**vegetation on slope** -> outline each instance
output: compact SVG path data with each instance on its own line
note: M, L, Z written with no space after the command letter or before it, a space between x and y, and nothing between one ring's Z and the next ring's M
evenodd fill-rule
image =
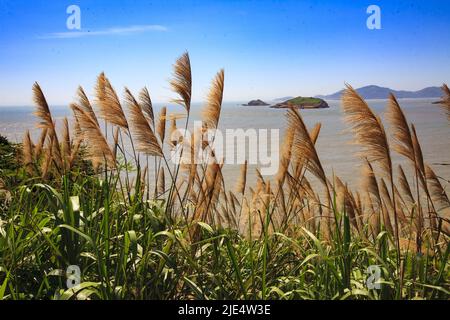
M386 134L383 124L361 97L349 86L343 97L343 110L363 151L360 189L351 191L339 177L326 177L314 145L320 133L320 124L309 130L297 110L287 111L287 130L275 183L267 181L259 174L256 186L247 186L247 165L243 164L240 178L234 191L224 184L220 163L213 161L202 164L185 163L175 166L168 164L164 151L181 146L186 153L195 147L166 135L166 108L158 117L154 114L148 90L143 89L137 99L127 88L123 104L106 75L98 76L95 97L96 109L81 87L77 92L78 100L71 105L74 112L72 132L66 119L62 132L58 131L42 90L37 83L33 88L42 135L37 143L25 134L15 184L1 185L11 196L0 198L0 299L449 299L449 293L449 222L447 213L450 205L444 185L424 159L414 125L410 126L395 98L391 97L388 106L390 135ZM176 63L171 85L187 115L185 128L189 120L192 79L189 58L186 52ZM225 73L221 69L214 78L202 116L205 128L215 129L219 125ZM391 152L397 152L410 160L412 176L407 177L403 168L392 168ZM202 153L214 161L214 152L208 144L200 143ZM378 267L380 278L370 284L367 272ZM79 277L66 273L73 268L80 271ZM171 119L170 133L177 127L176 119ZM124 149L128 139L132 146L131 154ZM128 118L123 107L129 108ZM151 171L149 163L156 163Z
M295 105L315 105L321 103L322 99L310 97L299 97L301 96L294 98L287 101L284 103L291 103Z

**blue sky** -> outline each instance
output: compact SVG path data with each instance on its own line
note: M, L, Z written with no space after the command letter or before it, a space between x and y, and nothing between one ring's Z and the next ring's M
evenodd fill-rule
M450 41L446 40L450 29L450 1L381 1L375 0L335 1L236 1L232 0L214 1L102 1L0 0L0 105L31 105L31 85L38 80L51 103L60 105L72 102L78 84L84 86L87 92L92 93L96 77L103 70L119 92L126 85L134 92L147 85L154 101L165 102L173 97L167 81L170 77L172 65L176 58L187 49L190 53L193 71L193 100L202 101L206 95L211 79L220 68L226 68L225 100L233 101L257 98L268 99L291 95L311 95L332 93L342 88L345 81L356 87L373 84L411 90L449 82L450 68ZM81 32L76 35L67 35L71 30L66 29L66 8L73 3L81 8ZM367 7L376 3L381 9L382 30L370 30L366 27Z

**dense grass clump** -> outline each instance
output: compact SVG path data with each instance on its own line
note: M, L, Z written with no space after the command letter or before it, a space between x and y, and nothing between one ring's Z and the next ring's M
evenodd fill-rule
M383 231L372 241L351 234L348 216L341 216L342 232L326 243L306 229L299 227L286 234L275 232L251 240L228 228L214 227L197 221L200 232L199 241L190 241L190 232L197 226L184 223L181 219L171 220L165 215L165 206L163 202L147 201L133 195L127 203L121 201L121 195L114 191L117 187L117 176L103 178L87 177L81 182L72 182L66 177L62 178L60 192L45 184L19 187L14 193L12 202L2 214L0 245L2 280L1 297L5 299L194 299L342 299L449 298L446 287L448 248L443 252L429 249L422 255L410 252L403 255L403 263L399 273L396 263L396 253L388 244L394 240L388 232ZM371 265L381 266L381 290L367 289L367 268ZM69 265L78 265L81 271L80 284L70 289L66 285L66 270Z
M287 125L278 174L272 179L265 179L257 170L258 180L255 186L247 185L247 162L241 166L241 174L234 191L227 187L223 178L221 160L215 158L214 148L203 139L202 133L190 139L172 134L177 128L177 118L169 116L165 108L155 118L149 93L145 87L136 98L125 88L125 104L130 112L125 112L120 98L103 72L96 82L95 109L82 88L78 89L76 102L71 105L74 115L71 130L68 119L64 119L62 133L58 131L42 90L36 82L33 91L42 133L39 141L33 142L27 131L20 150L14 148L14 157L2 151L0 185L0 299L370 299L449 299L449 201L444 182L424 160L415 126L409 124L394 96L389 99L388 118L393 139L386 133L383 122L349 85L343 96L343 112L364 152L362 157L361 188L352 191L339 177L326 175L315 147L320 131L320 123L309 131L299 111L287 111ZM184 128L188 128L192 82L189 57L186 53L176 62L171 86L186 114ZM215 75L202 117L204 129L215 130L219 122L224 86L224 73L222 69ZM179 147L188 160L172 166L166 157L167 150ZM391 152L397 152L409 160L410 169L392 168ZM191 159L199 152L211 161L197 163ZM10 147L5 139L1 150ZM166 131L167 118L172 122ZM444 96L443 103L447 103L450 97Z

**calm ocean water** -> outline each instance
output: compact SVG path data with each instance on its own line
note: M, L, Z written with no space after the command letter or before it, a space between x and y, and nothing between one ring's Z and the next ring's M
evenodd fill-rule
M354 154L358 151L358 147L350 144L352 135L345 131L346 127L344 123L339 101L328 101L330 109L300 110L309 129L320 121L322 128L317 144L318 153L325 169L330 176L333 172L355 188L358 182L360 160ZM432 164L437 174L445 179L450 181L450 165L442 165L443 163L450 164L450 127L447 119L443 112L438 106L430 103L436 99L401 99L399 101L409 121L415 124L426 162ZM220 120L219 129L228 129L241 128L245 130L250 128L259 129L280 129L280 140L283 139L286 122L285 115L286 111L281 109L271 109L267 107L245 107L236 103L224 103ZM0 107L0 133L13 141L21 141L24 133L28 128L36 139L39 133L35 128L36 117L32 113L33 107ZM225 165L224 173L228 187L233 186L239 173L239 165ZM386 106L386 100L369 100L368 102L375 112L382 116ZM68 107L56 107L52 109L54 118L60 121L66 116L70 117L71 113ZM201 104L194 104L192 107L191 120L199 119ZM169 106L169 112L183 112L182 108L178 106ZM255 181L253 165L249 170L249 182ZM394 156L394 163L406 163L403 159ZM155 114L159 111L162 105L155 105ZM271 146L271 152L278 152L277 146ZM184 126L183 120L179 120L178 127Z

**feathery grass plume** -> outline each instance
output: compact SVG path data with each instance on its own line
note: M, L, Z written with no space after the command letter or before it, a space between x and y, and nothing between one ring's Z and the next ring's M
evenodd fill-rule
M76 138L72 145L72 149L69 160L69 166L72 167L75 161L76 161L79 154L80 146L81 148L82 139Z
M279 182L275 182L277 183L275 200L274 209L276 209L276 217L279 222L280 227L281 226L285 226L287 227L289 223L289 216L287 208L286 201L285 193L283 189L284 188L279 185Z
M389 178L392 178L392 164L388 141L386 135L384 127L379 117L375 115L366 102L348 83L342 95L342 107L345 114L345 120L352 126L352 130L355 136L355 143L362 145L363 150L360 155L364 155L372 163L378 163Z
M263 180L259 179L257 179L256 184L255 190L255 194L256 196L260 195L260 194L265 187L264 182Z
M263 187L266 188L266 182L259 169L260 168L256 168L255 170L258 183L259 181Z
M331 198L330 190L326 176L314 145L314 142L306 127L300 114L296 109L291 108L287 113L288 127L292 127L295 131L292 149L293 161L297 163L299 166L303 166L319 180L324 185L326 192L327 202L324 207L320 209L321 224L322 224L321 232L325 240L329 241L331 236L332 214L332 209L333 204ZM323 209L327 211L324 216L322 212ZM318 135L319 130L316 131Z
M387 186L384 179L381 178L379 182L379 187L381 198L386 207L389 211L390 212L392 212L393 208L393 204L391 196L389 193Z
M354 219L353 224L356 230L360 233L361 233L361 229L364 225L362 213L359 200L361 199L357 198L360 195L356 193L356 197L351 191L347 185L346 187L346 192L348 201L352 211L350 217L353 221Z
M164 170L162 167L159 171L157 182L157 193L159 196L165 193L165 175Z
M428 215L431 227L434 228L436 227L435 220L433 216L433 213L436 217L436 214L433 202L431 198L431 195L428 189L426 178L426 172L424 160L422 151L414 124L411 124L411 128L412 138L414 148L416 164L420 174L418 176L421 184L427 196L430 201L431 209L433 210L428 210Z
M140 91L139 96L139 101L142 109L151 124L153 129L155 128L155 121L153 107L150 95L148 89L145 87Z
M366 194L365 201L365 206L371 210L369 218L369 221L374 237L378 236L380 229L380 213L382 209L381 206L381 198L377 180L372 166L369 161L365 158L361 171L361 176L362 178L360 182L362 191L363 189Z
M361 170L361 189L366 191L373 196L374 196L377 203L377 205L379 205L381 201L380 192L378 185L377 178L375 177L375 173L372 166L369 161L370 160L365 159Z
M394 142L393 147L395 151L409 159L413 164L414 168L418 171L417 174L427 194L428 194L427 188L424 177L425 177L423 156L414 125L411 125L411 131L408 125L406 118L398 102L393 94L390 94L386 115L388 120L389 120L394 131Z
M321 123L317 123L310 131L310 137L313 144L315 145L317 141L318 137L320 133L321 127ZM303 166L302 164L298 164L295 168L294 176L298 179L301 175L302 174Z
M300 199L304 198L318 205L320 205L320 201L318 199L317 195L308 179L304 176L303 176L299 185L298 181L294 179L291 179L292 183L291 189L295 189L296 191L295 195L296 195L298 199Z
M329 205L331 202L331 198L330 191L328 186L327 179L315 147L313 139L311 137L299 112L294 109L290 109L287 114L288 126L295 132L292 147L293 160L304 167L321 181L325 187ZM315 130L318 134L319 130Z
M292 161L293 168L291 173L292 177L296 180L300 180L304 178L304 176L305 172L303 171L304 167L304 162L294 161ZM309 135L314 146L317 140L320 132L321 126L320 122L314 126ZM294 141L290 142L287 142L292 144L293 142ZM285 164L289 165L289 162ZM292 156L292 152L291 150L291 154Z
M286 130L285 139L284 137L278 171L275 179L278 183L278 187L282 188L286 178L286 176L290 175L288 171L291 163L292 153L292 147L295 134L295 128L288 126ZM303 164L298 162L293 164L293 170L291 178L295 181L301 178L303 168ZM311 140L315 144L317 140L321 128L321 124L317 123L313 128L310 133ZM293 187L297 188L297 183L294 183Z
M33 145L30 134L29 130L27 130L24 136L22 148L22 152L23 156L22 162L28 174L32 175L34 171L33 168Z
M82 139L82 133L80 125L78 120L74 115L72 123L73 125L73 131L76 139ZM77 106L79 107L78 104Z
M400 218L400 220L405 220L401 213L399 209L394 206L394 202L392 201L397 201L397 198L394 196L390 197L392 196L389 194L388 188L383 178L379 181L380 187L379 186L381 196L386 213L385 213L389 218L391 212L394 212L394 207L396 211L394 214L394 217L396 213ZM395 191L397 189L394 189L394 193Z
M62 158L60 146L58 142L57 141L57 136L55 135L48 135L48 136L45 143L45 147L47 150L47 155L46 159L50 162L47 165L47 169L46 171L50 172L52 168L52 163L54 168L58 173L62 173Z
M241 165L239 178L235 187L236 193L244 195L246 186L247 179L247 175L248 163L246 159L245 162L242 164Z
M73 133L74 137L71 142L71 148L69 164L71 168L79 155L79 151L83 140L81 129L78 119L74 116L72 121L73 125Z
M200 161L201 154L202 150L202 140L201 129L195 129L194 132L190 133L190 139L182 139L182 137L178 137L180 144L180 149L181 147L183 152L182 156L181 169L189 173L188 177L188 181L192 181L196 178L197 172L197 165Z
M270 202L272 195L271 186L270 181L266 181L268 182L264 184L265 186L265 191L264 189L261 196L262 202L262 207L264 210L265 213L268 208L269 208Z
M425 165L426 178L431 192L431 196L434 203L438 204L439 208L435 208L440 211L446 208L450 208L450 201L444 189L437 176L433 170L429 165Z
M362 210L362 204L361 195L359 191L355 191L355 195L354 197L357 210L361 212Z
M219 121L222 103L224 87L224 71L222 68L216 75L212 82L211 88L208 95L207 99L207 103L202 112L202 119L204 124L206 128L212 129L216 129Z
M42 129L41 134L39 140L34 149L34 155L35 159L39 159L41 155L47 136L48 129L46 128L44 129Z
M164 105L161 110L159 116L159 122L158 120L156 131L160 139L161 144L164 144L165 135L166 127L166 119L167 109Z
M363 204L362 198L360 192L356 191L353 197L354 206L356 213L358 224L360 227L364 229L365 224L366 226L365 220L365 216L363 210Z
M66 116L63 120L63 134L62 149L63 155L66 161L70 158L71 152L71 141L70 134L69 123L67 118Z
M237 226L237 222L235 212L233 211L232 204L233 200L228 198L226 191L224 190L222 194L222 196L223 200L219 202L220 204L221 210L226 222L226 227L235 229Z
M196 207L198 202L197 200L201 197L203 197L203 195L201 195L202 191L198 192L197 191L195 188L188 188L185 196L190 202L195 207Z
M287 114L288 126L295 132L293 140L292 150L293 160L302 164L324 184L328 191L328 186L326 176L316 150L312 139L305 125L301 116L298 111L294 109L290 109Z
M446 112L448 120L450 121L450 88L446 85L448 84L443 84L443 85L441 88L444 94L441 101L440 100L440 104L442 107Z
M199 143L201 143L201 137L195 132L190 133L190 138L178 141L177 146L178 150L183 151L181 157L181 162L180 167L181 171L186 178L188 184L188 188L187 192L190 192L190 189L194 184L197 180L198 176L197 171L197 159L199 147Z
M371 163L377 163L388 177L390 181L390 185L393 196L393 208L395 224L395 235L397 247L397 251L400 255L399 244L399 229L395 198L392 162L388 141L384 127L379 117L375 115L364 99L349 85L347 84L341 99L342 101L342 107L345 114L345 120L352 126L352 130L355 136L355 142L362 146L362 153ZM400 263L399 254L396 261L399 266Z
M230 204L233 216L236 217L237 215L237 209L236 207L240 204L237 198L232 191L228 191L230 202Z
M307 192L305 192L306 188L304 186L305 181L306 177L304 176L301 183L301 188L298 187L299 183L297 179L296 179L288 172L286 175L287 188L290 199L298 199L302 198L302 193L303 195ZM305 198L310 199L306 197L305 195Z
M395 232L392 225L389 214L389 212L384 202L382 205L381 211L383 219L384 225L386 229L390 234L394 234Z
M230 227L236 230L238 229L237 210L236 205L236 201L235 197L230 197L229 203L229 207L227 209L226 207L227 218L229 221L229 227Z
M130 112L130 117L134 136L137 142L137 150L151 156L157 156L162 157L163 155L162 150L153 131L150 126L150 125L146 119L140 106L131 93L128 88L125 88L125 98L127 102Z
M205 178L200 188L203 191L199 192L200 196L196 207L193 216L193 221L211 222L212 215L216 202L218 198L216 195L221 191L221 180L220 165L216 163L212 163L207 165L205 174ZM200 229L196 228L193 233L194 235L193 239L197 239L199 230Z
M189 55L186 51L184 54L179 57L174 65L174 71L173 78L170 82L173 91L175 91L179 96L181 98L173 101L183 106L189 115L190 110L191 98L192 81L191 68Z
M379 181L380 187L379 186L381 197L382 199L388 215L392 212L394 214L394 218L396 214L397 215L399 220L404 223L408 221L407 220L399 204L403 200L399 196L399 192L397 188L395 186L393 191L395 195L391 195L388 190L388 188L383 178ZM394 201L396 201L395 205L394 206Z
M413 143L416 163L420 172L425 176L425 167L422 150L419 142L416 130L414 124L411 124L412 141ZM424 188L426 188L426 185L424 185Z
M398 168L399 175L398 182L402 192L406 199L409 205L413 205L415 201L409 184L405 173L401 165L399 165Z
M100 117L106 121L128 130L128 123L123 110L118 96L111 84L109 80L103 72L97 77L96 92L96 101L98 105L100 113Z
M80 107L87 113L99 124L98 121L97 117L91 104L84 90L81 86L79 86L77 92L78 102Z
M352 196L346 185L342 181L339 177L335 176L336 196L337 194L336 200L338 204L337 210L341 210L347 214L351 223L355 229L359 231L358 223L357 222L355 213L355 209Z
M172 118L170 121L169 134L169 144L174 147L178 144L178 140L173 137L175 132L176 132L177 128L176 118Z
M51 139L47 139L48 148L52 148L52 162L55 166L55 169L60 173L62 173L62 169L64 169L63 164L63 154L61 148L61 146L58 140L58 136L56 134L48 136Z
M142 185L140 185L141 195L139 196L143 197L145 193L146 189L150 188L149 187L147 184L148 167L147 164L141 174L139 183Z
M396 151L400 154L411 160L415 166L415 161L414 148L411 134L408 123L403 111L394 95L391 93L389 96L389 101L387 107L386 117L390 123L393 131L394 143L392 147Z
M406 208L406 204L400 192L396 186L394 188L395 197L394 198L396 202L396 207L400 221L401 223L405 224L409 221L408 220L403 209Z
M38 125L39 128L45 129L49 130L50 141L52 142L51 147L53 150L52 160L56 162L60 170L62 161L62 159L60 146L56 132L55 122L54 121L47 102L45 97L38 83L36 81L33 86L33 99L37 106L37 109L34 114L41 119L40 123Z
M38 83L35 82L32 89L33 91L33 97L34 101L37 106L37 110L33 113L41 119L38 125L38 128L46 129L50 130L50 135L56 135L55 125L53 120L52 115L45 97Z
M43 163L41 167L41 177L45 180L50 170L51 165L53 157L51 143L48 143L51 145L44 149L44 158ZM49 137L48 140L49 140L53 139Z
M310 132L311 142L312 140L313 144L316 144L318 137L320 133L321 127L321 123L317 123Z
M206 182L208 187L208 191L210 194L210 207L214 208L218 202L220 193L221 193L222 189L223 176L222 171L222 165L215 160L212 164L208 166L206 173Z
M106 77L104 72L101 72L97 78L97 80L95 86L95 99L97 104L105 103L106 97L106 84L105 86L106 80L105 82Z
M393 94L390 94L389 98L389 102L387 106L387 111L386 115L391 124L391 126L394 131L393 135L394 139L393 149L411 161L416 173L416 182L420 181L428 197L429 197L429 194L425 180L425 175L422 151L419 143L414 125L411 125L411 131L408 125L407 120L398 102ZM422 215L422 208L420 202L420 198L419 189L417 189L417 195L419 220ZM408 182L402 176L400 178L401 183ZM405 175L402 168L400 174ZM408 193L407 195L408 201L411 200Z
M288 127L286 130L285 137L284 137L281 149L281 154L278 171L275 179L276 179L280 188L283 186L289 167L292 155L292 148L293 140L295 133L295 129L292 127Z
M92 160L94 164L98 164L106 162L105 165L114 168L116 168L115 157L110 148L98 125L92 117L82 109L77 106L73 104L71 106L73 111L79 122L81 129L83 133L83 137L86 142L87 149L88 153L88 157Z
M114 141L113 153L116 158L117 154L117 153L119 145L119 138L120 130L117 126L114 130L113 135L113 143Z
M83 135L78 118L77 118L75 112L73 118L72 124L73 122L73 132L74 138L71 143L71 147L70 160L70 165L71 167L76 160L79 155L79 151L81 146L83 142ZM75 104L78 108L83 109L82 107L76 104ZM98 122L95 118L94 120L98 125ZM87 113L89 113L88 110Z

